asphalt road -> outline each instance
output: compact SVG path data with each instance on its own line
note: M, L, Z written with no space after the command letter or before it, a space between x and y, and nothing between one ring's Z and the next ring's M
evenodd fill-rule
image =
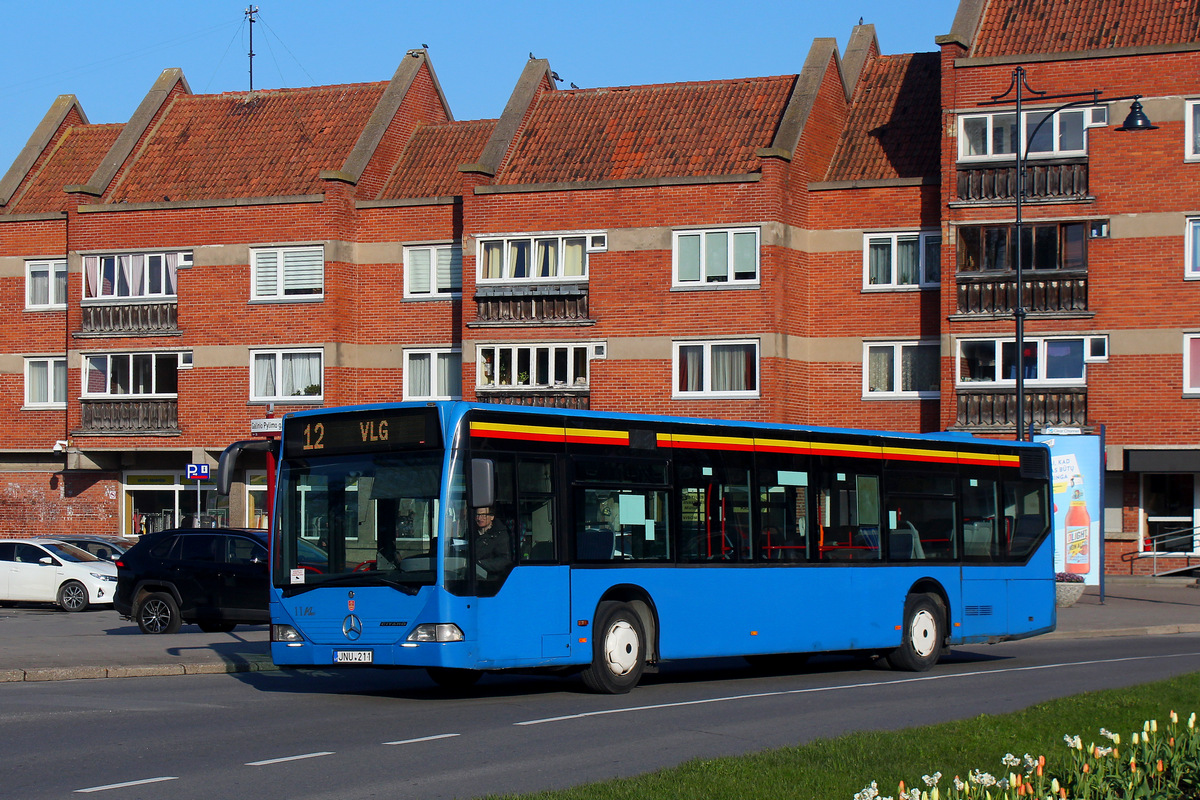
M1035 639L992 646L958 648L932 671L920 674L892 672L854 659L820 658L796 675L760 675L737 658L670 665L627 696L582 694L575 681L529 676L486 676L472 693L455 695L435 688L421 672L368 670L354 672L278 671L111 680L0 683L0 729L8 733L0 759L0 794L30 800L87 794L108 798L319 798L457 798L558 787L640 773L698 757L743 753L863 729L893 729L1020 708L1048 699L1094 689L1129 685L1200 670L1200 634L1075 639Z

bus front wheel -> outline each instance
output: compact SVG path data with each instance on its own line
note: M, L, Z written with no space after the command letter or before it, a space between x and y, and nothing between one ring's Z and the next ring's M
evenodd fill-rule
M887 655L887 661L895 669L920 672L930 669L940 658L945 638L945 610L940 598L931 594L916 594L907 596L905 604L902 644Z
M629 692L636 686L645 668L646 638L640 616L626 603L608 601L600 604L597 609L593 630L593 661L580 675L587 688L597 693L618 694Z

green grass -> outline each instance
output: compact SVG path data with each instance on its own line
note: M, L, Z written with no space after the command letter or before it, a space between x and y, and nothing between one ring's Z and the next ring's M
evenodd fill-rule
M1129 688L1088 693L1038 704L1017 713L979 716L971 719L891 732L861 732L746 756L696 760L635 778L620 779L558 791L522 795L523 800L772 800L849 800L874 779L883 795L895 795L900 779L910 788L924 788L920 776L941 771L943 792L955 775L965 776L976 768L999 776L1009 771L1000 762L1005 753L1046 755L1048 771L1068 762L1064 734L1080 735L1084 743L1109 744L1099 733L1101 726L1121 735L1124 742L1150 718L1164 725L1172 709L1184 719L1193 711L1200 711L1200 672L1164 681Z

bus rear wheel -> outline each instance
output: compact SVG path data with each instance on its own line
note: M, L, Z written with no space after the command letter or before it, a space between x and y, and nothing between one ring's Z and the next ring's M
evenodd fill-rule
M931 594L913 594L906 598L904 616L902 644L886 656L891 668L917 672L929 670L939 659L942 652L945 638L945 608L939 597Z
M606 600L597 607L593 630L593 662L580 674L585 685L592 692L612 694L627 693L637 685L645 668L646 638L640 617L628 604Z

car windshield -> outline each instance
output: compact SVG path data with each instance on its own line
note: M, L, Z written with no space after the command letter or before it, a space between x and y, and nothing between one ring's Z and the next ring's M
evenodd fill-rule
M75 546L62 542L46 542L41 545L58 557L65 561L74 562L92 562L102 560L95 556Z

